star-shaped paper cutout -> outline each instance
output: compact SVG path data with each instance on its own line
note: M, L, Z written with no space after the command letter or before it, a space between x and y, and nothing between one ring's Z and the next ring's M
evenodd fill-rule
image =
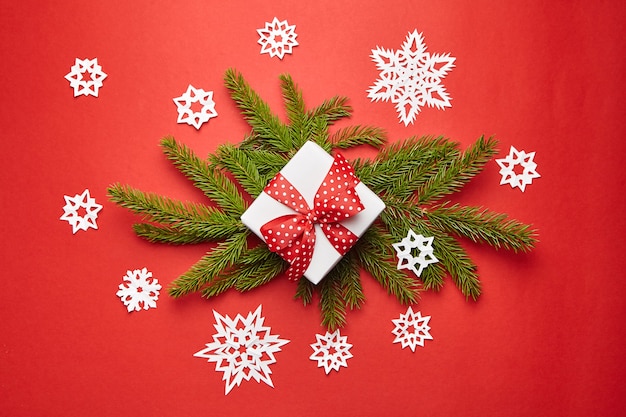
M197 89L190 84L185 92L179 97L173 99L173 100L177 107L178 115L177 123L186 123L200 130L201 125L210 119L218 115L215 109L215 104L213 100L213 91L205 91L202 89ZM193 103L199 103L202 107L198 110L192 109Z
M313 348L314 352L309 358L312 360L317 360L318 367L324 367L325 373L329 374L331 370L339 371L340 367L347 367L347 359L354 357L349 351L353 344L347 343L347 336L341 336L339 329L331 334L327 331L325 335L316 334L316 343L309 345Z
M536 172L537 165L533 160L535 152L527 153L523 151L519 151L513 146L511 146L509 154L504 158L495 160L501 168L499 172L502 176L500 183L500 185L506 184L510 184L512 188L518 187L524 193L526 185L531 184L534 178L539 178L540 174ZM516 173L515 168L518 164L524 169L520 174Z
M420 312L413 313L413 309L409 306L406 313L400 315L400 318L391 320L395 326L394 330L392 332L396 337L392 343L401 343L402 348L410 347L413 352L418 345L424 347L425 340L433 340L433 338L429 332L430 328L429 324L430 316L426 316L422 317Z
M128 312L135 311L139 311L143 308L144 310L157 307L156 302L158 299L159 293L162 287L158 282L158 280L152 277L152 273L145 268L131 271L129 269L124 277L123 283L119 285L118 290L116 294L121 300L127 308Z
M444 54L430 53L426 51L423 35L416 30L408 34L400 50L386 49L379 47L373 50L371 57L380 73L378 78L368 91L368 97L373 101L390 101L395 104L400 120L407 126L414 121L421 108L426 105L442 110L446 107L451 107L449 95L441 81L454 66L455 58L448 53Z
M238 314L234 320L227 316L222 316L214 311L215 322L214 327L217 333L213 335L213 342L206 344L206 348L194 354L195 357L207 358L209 362L216 362L215 370L223 373L223 379L226 383L225 388L225 394L229 393L233 387L240 385L242 381L253 379L273 387L270 365L276 362L274 354L289 341L270 334L271 328L263 325L265 318L261 316L261 305L254 313L250 312L245 318Z
M296 40L295 25L289 25L287 20L280 21L275 16L271 23L267 22L265 23L265 27L256 30L260 37L258 43L262 46L260 54L267 53L272 57L277 56L281 59L283 58L285 53L291 54L293 47L299 45Z
M398 259L397 269L408 269L420 277L424 268L431 264L438 262L438 260L434 255L432 245L434 238L416 234L413 230L409 229L408 234L401 242L392 244L396 252ZM419 252L418 256L413 256L414 248ZM419 268L416 270L416 264L419 264Z
M98 229L96 221L98 216L98 212L102 209L102 205L96 203L94 198L91 197L88 189L85 189L82 194L77 194L73 197L65 195L65 206L63 207L64 213L60 218L60 219L68 222L72 227L72 231L74 234L79 230L86 230L90 228Z
M71 70L65 77L69 82L74 91L74 97L81 95L98 97L99 88L103 86L103 81L108 75L102 71L102 67L98 63L96 57L92 60L87 59L83 60L76 58L75 63L71 68Z

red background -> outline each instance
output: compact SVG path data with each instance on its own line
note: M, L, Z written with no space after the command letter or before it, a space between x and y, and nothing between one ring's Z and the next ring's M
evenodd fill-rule
M623 7L619 1L367 1L185 1L166 3L150 1L2 2L0 16L2 153L0 332L0 416L70 416L101 415L202 416L206 415L457 416L609 416L622 414L626 405L624 307L624 163L625 139ZM194 295L176 301L162 292L157 309L128 314L115 293L127 269L147 267L164 286L188 269L208 249L204 245L181 247L150 244L134 236L130 226L138 218L106 201L106 186L117 181L180 199L204 202L203 197L162 155L157 142L170 134L203 156L225 142L238 143L249 130L221 82L228 67L237 68L276 111L282 112L278 75L288 71L302 88L309 107L337 94L349 96L355 113L349 123L384 126L392 142L414 135L443 134L467 146L482 134L498 136L502 158L511 146L536 153L539 177L524 192L499 185L498 165L493 161L454 201L490 207L536 226L541 240L533 253L521 255L465 244L479 268L484 293L478 302L467 302L450 280L440 293L425 292L417 309L431 318L433 340L414 353L393 343L391 320L406 310L363 273L367 302L362 310L349 313L344 333L354 345L348 367L327 376L309 358L315 333L322 332L317 308L293 300L295 285L281 279L247 294L229 292L209 302ZM399 123L392 103L370 103L365 92L379 75L368 55L377 45L397 50L413 28L423 32L429 52L452 53L457 67L443 80L453 105L444 111L426 108L408 128ZM249 381L225 396L222 378L213 365L191 355L212 339L213 310L232 316L254 310L260 304L272 332L292 341L278 353L272 376L275 388ZM190 85L213 91L218 115L199 130L177 123L173 100ZM86 187L103 207L96 230L72 234L70 225L59 220L66 195L81 193ZM261 54L256 31L275 16L296 25L299 46L282 60ZM98 97L75 97L65 78L76 58L96 58L108 75Z

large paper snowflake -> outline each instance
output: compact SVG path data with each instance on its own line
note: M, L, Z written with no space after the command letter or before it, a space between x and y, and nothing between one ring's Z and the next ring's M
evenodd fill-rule
M135 311L139 311L143 308L144 310L157 307L156 302L158 299L160 289L162 288L157 279L152 278L152 274L146 268L130 271L129 269L124 277L123 283L119 285L119 289L116 294L121 300L127 308L128 312Z
M500 185L506 184L510 184L512 188L518 187L524 193L526 185L531 184L534 178L539 178L540 174L536 172L537 165L533 160L535 152L526 153L525 151L519 151L513 146L511 146L509 154L504 158L495 160L501 168L499 172L502 176L500 183ZM519 174L515 169L519 165L523 168Z
M234 386L239 386L243 380L255 379L258 383L262 381L273 388L270 365L276 362L274 354L289 341L270 334L271 328L263 325L265 318L261 316L261 306L253 313L249 312L246 318L238 314L234 320L227 316L222 316L214 311L215 322L214 327L217 333L213 335L213 342L206 344L206 348L194 354L195 357L207 358L209 362L216 362L215 369L224 373L222 380L226 381L225 394L229 393Z
M197 89L190 84L187 90L179 97L172 99L177 107L178 114L177 123L186 123L193 126L197 129L200 129L201 125L210 119L218 115L215 109L215 104L213 100L213 92L201 89ZM195 106L193 105L199 103Z
M354 357L349 351L353 344L347 343L347 336L341 336L339 329L332 333L326 332L325 335L316 334L316 343L309 345L313 348L314 352L309 358L318 362L318 367L324 367L326 375L332 370L339 371L341 366L347 367L347 359Z
M433 337L429 334L430 327L428 324L431 317L427 316L422 317L420 312L413 313L413 309L409 306L405 314L400 314L400 318L391 320L395 326L394 330L392 332L396 337L392 343L401 343L402 348L410 347L413 352L414 352L417 345L423 347L425 340L433 340Z
M395 104L400 120L406 125L413 123L416 116L424 105L442 110L446 107L451 107L450 98L441 81L454 66L455 58L448 53L444 54L430 53L426 51L423 35L416 30L408 34L400 50L385 49L380 47L373 49L371 57L380 73L378 78L368 91L368 97L373 101L390 101Z
M433 237L425 237L420 234L416 234L413 230L409 229L408 234L401 242L392 244L396 252L398 259L397 269L409 269L419 278L424 268L431 264L438 262L438 259L434 256L432 244L434 239ZM415 248L417 251L417 256L413 256ZM420 268L415 268L418 263Z
M65 206L63 207L64 213L60 218L60 219L68 222L72 227L72 231L74 234L79 230L86 230L90 228L98 229L96 221L98 216L98 212L102 209L102 205L96 203L95 199L91 197L88 189L85 189L82 194L77 194L73 197L65 195Z
M267 53L272 57L277 56L281 59L283 58L285 53L292 54L292 47L299 45L296 40L295 25L289 25L287 20L279 21L275 16L271 23L267 22L265 23L265 27L256 30L260 37L258 43L262 46L260 54Z
M90 95L97 97L99 92L99 88L103 86L103 81L108 75L102 71L102 67L98 63L96 57L92 60L87 59L83 60L76 58L75 63L71 68L71 70L65 77L69 82L74 91L74 97L81 95L89 96Z

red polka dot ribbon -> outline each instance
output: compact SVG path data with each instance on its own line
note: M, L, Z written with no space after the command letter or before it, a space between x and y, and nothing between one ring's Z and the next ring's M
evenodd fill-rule
M271 180L264 190L270 197L294 210L293 214L280 216L268 222L261 227L261 233L271 251L276 252L291 265L287 272L288 279L298 280L310 266L316 238L314 225L319 224L328 240L341 256L345 255L357 240L357 236L338 222L358 214L364 207L354 188L359 182L353 169L342 155L336 155L332 166L316 193L314 200L314 208L310 207L297 189L280 173Z

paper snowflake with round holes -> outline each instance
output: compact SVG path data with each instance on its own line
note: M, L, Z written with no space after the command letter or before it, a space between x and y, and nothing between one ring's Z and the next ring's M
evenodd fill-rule
M158 300L159 292L162 288L157 279L152 278L152 273L147 270L147 267L140 270L138 269L131 271L129 269L124 277L123 283L119 285L119 289L116 294L121 300L127 308L128 312L135 311L139 311L143 308L144 310L157 307L156 302Z

